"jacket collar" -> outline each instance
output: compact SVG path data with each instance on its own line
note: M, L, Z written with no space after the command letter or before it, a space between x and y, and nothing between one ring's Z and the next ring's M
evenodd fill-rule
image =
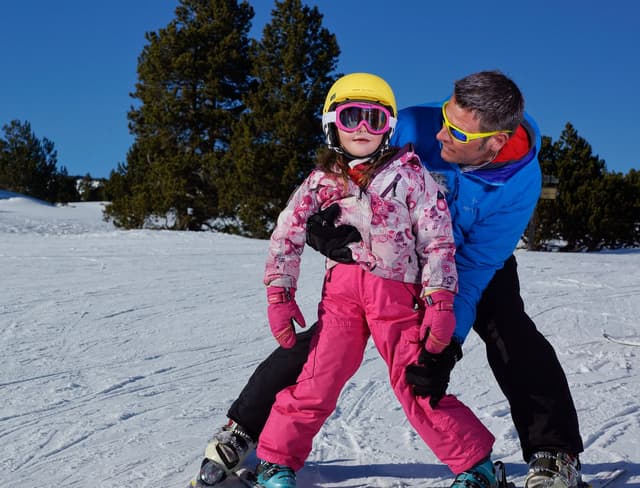
M535 132L532 126L525 120L516 130L514 134L492 162L481 168L476 171L465 173L470 176L476 177L489 183L500 185L507 181L512 176L530 163L535 158L537 150L535 146Z

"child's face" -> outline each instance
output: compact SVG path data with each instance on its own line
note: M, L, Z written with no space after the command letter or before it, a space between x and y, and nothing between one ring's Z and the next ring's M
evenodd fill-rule
M369 133L363 124L356 132L346 132L340 129L337 130L340 144L345 151L350 154L357 157L363 157L371 154L377 150L381 143L385 134L376 135Z

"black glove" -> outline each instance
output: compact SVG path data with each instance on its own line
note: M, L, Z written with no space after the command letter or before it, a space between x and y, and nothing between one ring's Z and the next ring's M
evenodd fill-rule
M349 264L354 262L350 249L346 245L352 242L357 242L362 239L358 230L354 227L350 225L342 225L335 228L335 221L340 212L340 208L338 204L332 204L327 208L309 217L307 224L306 243L311 247L325 256L335 261L345 264Z
M413 364L408 366L405 371L405 376L407 383L413 386L413 391L416 396L425 397L430 397L429 402L432 408L436 408L439 402L446 393L450 378L450 373L455 365L462 357L462 351L459 343L454 337L450 343L441 353L437 354L430 353L425 348L421 351L417 365Z

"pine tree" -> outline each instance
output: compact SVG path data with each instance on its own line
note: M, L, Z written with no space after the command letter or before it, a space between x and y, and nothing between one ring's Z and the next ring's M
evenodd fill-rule
M556 202L558 215L559 232L564 240L568 241L567 250L593 250L599 248L602 244L601 218L598 217L598 207L606 205L605 201L601 199L602 194L598 189L602 178L606 171L604 161L592 154L592 149L586 140L579 136L577 131L571 124L567 123L557 144L557 176L559 180L558 188L559 192Z
M322 143L321 111L326 93L335 79L334 72L339 51L335 36L322 26L322 16L316 7L301 6L301 0L284 0L275 2L271 22L264 28L262 40L252 48L252 67L253 85L245 100L247 110L235 126L233 138L227 158L228 172L223 176L225 192L220 197L227 213L238 217L240 224L234 230L246 235L260 238L268 237L279 213L293 190L314 166L315 152Z
M105 216L113 221L116 226L128 229L143 227L152 216L163 216L155 198L160 194L155 186L159 181L152 172L155 168L146 157L147 153L140 147L140 140L137 140L128 151L127 158L132 164L128 165L120 163L115 171L111 172L107 185L107 191L112 203L105 208ZM164 214L165 216L169 212L170 208L166 208Z
M247 37L254 11L247 1L227 0L180 0L175 17L166 28L146 34L147 43L138 61L138 80L133 97L139 100L140 105L129 112L130 129L135 137L135 147L127 154L127 165L119 165L117 187L130 193L118 195L108 213L120 225L141 226L151 217L165 217L168 212L174 212L176 219L170 226L177 229L199 229L209 219L218 215L217 188L215 182L216 170L230 143L230 129L244 108L241 101L242 95L247 89L249 66L249 41Z
M105 201L104 180L94 178L88 173L78 181L77 185L78 191L81 201Z
M55 174L51 189L51 193L55 195L54 202L67 204L65 203L79 201L80 195L77 186L77 177L68 174L66 167L62 166Z
M536 209L536 249L544 248L544 242L554 238L567 240L566 250L591 250L637 246L640 239L640 182L634 169L627 175L607 172L604 161L592 155L591 146L580 136L571 124L567 124L559 141L553 143L549 137L543 137L539 158L543 174L559 177L558 198L554 200L540 200Z
M637 241L638 234L634 224L638 223L638 207L635 207L635 221L633 216L634 200L637 199L636 192L628 179L619 173L606 173L594 186L591 196L592 213L590 217L590 227L596 247L618 248L622 247L633 246Z
M539 250L545 248L544 243L552 240L561 239L559 224L560 214L559 216L557 201L550 199L540 199L537 204L534 215L533 224L536 228L533 237L529 231L528 237L535 240L529 243L529 249ZM538 159L542 170L543 178L548 178L553 180L557 179L558 169L559 143L553 143L551 138L543 135L540 150L538 153Z
M640 171L632 169L625 176L625 181L628 186L630 195L630 202L627 214L627 221L631 229L632 236L627 243L628 246L640 247Z
M7 167L8 161L6 160L7 144L4 139L0 138L0 189L7 189L9 186L9 178L8 171Z
M52 202L57 202L59 177L66 175L66 169L59 173L57 167L57 154L54 143L46 138L38 139L32 129L30 123L14 120L3 126L4 138L0 145L0 185L9 190L29 195L33 197Z

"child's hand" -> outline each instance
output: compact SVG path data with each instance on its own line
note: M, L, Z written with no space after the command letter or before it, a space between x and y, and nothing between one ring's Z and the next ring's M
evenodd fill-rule
M424 316L422 323L420 334L421 339L428 335L426 341L425 348L428 352L436 354L442 352L445 347L450 343L455 327L456 322L453 308L454 294L447 290L442 289L430 294L425 298L426 304Z
M295 288L286 288L273 286L267 288L268 306L268 318L272 334L280 345L285 348L292 348L296 342L295 330L292 321L294 320L302 327L307 327L304 318L295 300Z

